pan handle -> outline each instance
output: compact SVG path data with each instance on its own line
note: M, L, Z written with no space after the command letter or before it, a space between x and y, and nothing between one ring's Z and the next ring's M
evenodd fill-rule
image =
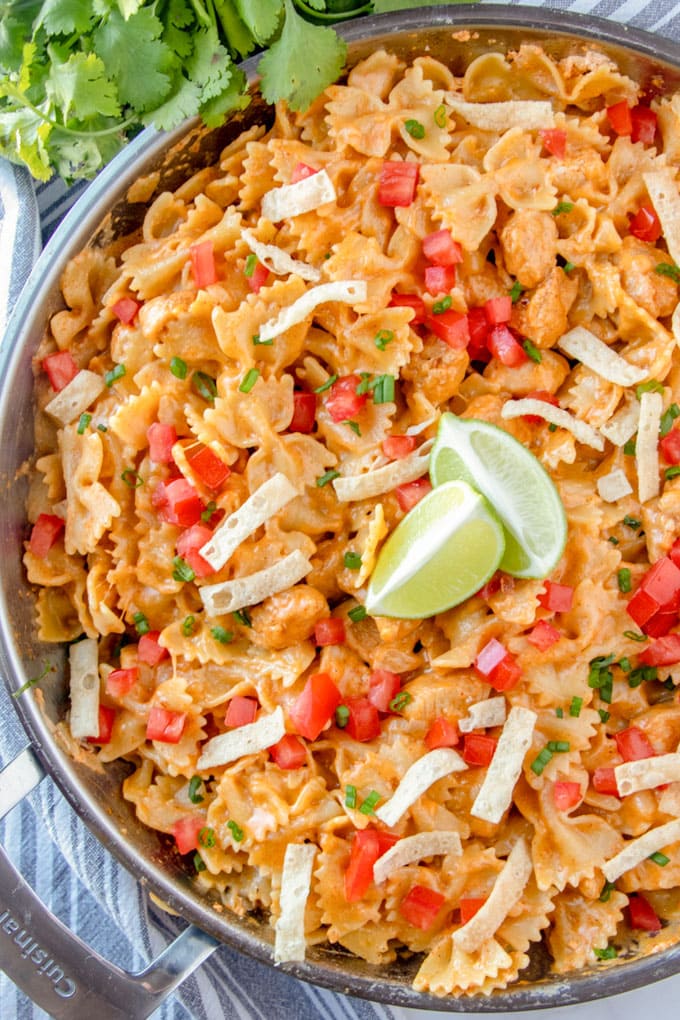
M22 991L57 1020L143 1020L159 1007L166 997L218 947L218 942L195 926L189 926L145 970L134 974L124 971L97 954L59 921L41 901L9 860L4 848L0 845L0 967ZM25 748L0 774L0 819L44 778L45 772L39 760L30 748Z

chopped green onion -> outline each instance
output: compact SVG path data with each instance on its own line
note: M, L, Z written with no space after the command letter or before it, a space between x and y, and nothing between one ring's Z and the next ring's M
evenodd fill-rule
M374 339L374 344L379 350L384 351L389 343L391 343L394 339L394 331L386 329L379 330Z
M576 718L580 716L581 711L583 703L583 697L574 696L571 701L569 711L569 715Z
M666 468L664 472L664 476L666 480L671 480L676 477L680 474L680 465L676 465L671 467Z
M623 672L628 673L631 671L631 663L628 657L622 657L618 663L619 667L621 668Z
M201 520L205 523L209 523L212 517L217 510L217 505L215 501L210 501L205 508L201 513Z
M340 476L340 472L336 470L332 469L327 471L321 476L316 479L316 483L317 487L323 487L334 479Z
M534 362L538 364L542 362L542 355L540 350L528 339L524 339L522 343L522 347L529 358Z
M440 300L433 303L432 308L433 314L441 314L449 310L452 304L452 299L450 295L447 295Z
M340 728L345 728L349 721L350 713L349 709L346 705L340 704L335 711L335 723Z
M373 396L373 402L377 405L394 401L395 393L395 380L392 375L386 374L377 377L372 384Z
M360 427L358 423L354 420L346 419L341 423L347 425L359 438L362 435Z
M680 267L674 264L666 263L660 263L655 266L654 271L659 275L668 277L676 283L680 283Z
M248 628L252 628L252 621L247 608L244 608L233 612L233 616L238 623Z
M629 568L620 568L617 573L617 580L619 591L622 593L629 593L632 587L631 572Z
M570 749L570 742L566 741L549 741L547 744L547 749L553 753L567 753Z
M425 128L422 123L414 119L409 119L405 121L404 126L409 135L415 139L419 140L425 138Z
M636 398L639 400L643 393L652 392L663 393L664 389L663 383L657 380L648 380L648 381L641 383L636 386Z
M143 612L136 612L133 617L133 622L137 632L140 636L146 634L150 631L150 626L148 620Z
M547 765L553 757L552 752L546 747L541 750L530 766L533 772L537 775L541 775Z
M77 428L77 432L79 435L83 435L91 421L92 415L86 412L85 412L80 415L79 422Z
M631 630L626 630L623 632L623 636L637 642L643 642L647 640L647 636L639 632Z
M131 468L127 468L121 473L121 478L128 487L135 489L141 487L144 483L138 472Z
M548 430L552 433L556 432L558 427L554 422L550 422L548 426Z
M227 826L230 830L232 835L232 839L237 843L243 841L244 837L244 832L236 822L232 820L227 821Z
M13 692L12 696L17 699L28 690L40 683L48 674L54 668L50 662L46 662L42 671L40 674L27 680L20 688Z
M351 808L356 808L357 798L357 791L355 785L348 784L345 789L345 806Z
M615 884L605 880L605 883L603 887L599 897L599 901L604 903L609 901L611 897L611 893L615 888Z
M216 841L214 829L210 827L204 827L198 831L198 840L201 846L208 848L214 847L216 845Z
M400 691L394 698L390 700L389 705L390 710L394 712L401 712L413 699L412 695L407 691Z
M253 346L273 346L274 342L273 338L266 340L261 340L259 333L252 336L252 342Z
M352 570L356 570L360 569L362 562L361 555L355 552L349 551L350 552L345 552L343 560L345 568Z
M179 582L189 582L194 580L196 575L194 571L188 563L182 558L176 555L173 559L173 579Z
M356 394L360 396L367 394L371 391L373 384L371 381L371 375L367 372L360 372L360 381L355 390Z
M319 394L329 390L338 378L337 374L333 374L322 384L318 387L314 389L313 393Z
M249 393L252 390L260 376L260 371L256 368L250 368L239 385L239 391L245 394Z
M223 644L227 644L232 642L234 638L233 632L227 630L222 626L218 625L211 628L211 634L216 641Z
M192 387L196 393L209 403L213 404L217 394L217 390L216 381L206 373L198 371L193 373L191 381Z
M648 859L659 866L664 867L670 862L670 858L664 854L660 852L656 852L651 854Z
M556 717L562 719L564 716L563 708L560 707L556 708L555 713Z
M634 688L640 686L643 682L656 681L658 677L657 667L653 666L641 666L631 670L628 679L629 687Z
M349 610L348 615L349 619L353 622L359 622L364 619L367 615L367 611L365 605L358 605Z
M181 627L182 632L183 636L190 636L193 632L195 625L195 617L192 615L187 615L183 621Z
M105 373L104 380L107 387L111 387L115 382L126 374L126 368L124 364L119 364Z
M204 797L200 792L203 781L201 777L197 775L194 775L189 782L188 793L189 800L194 804L203 803Z
M630 439L624 444L623 449L624 455L630 456L634 456L636 452L636 439Z
M641 526L641 521L631 515L626 515L623 519L623 524L629 527L634 530L639 530Z
M193 862L196 872L200 872L206 870L206 865L201 856L199 852L195 852L193 859Z
M613 674L610 668L609 668L614 661L614 655L600 656L593 659L589 664L588 686L594 689L598 689L601 700L607 703L611 703L613 688Z
M435 110L433 114L433 118L436 125L440 128L445 128L447 124L447 112L445 104L440 104Z
M600 720L603 724L607 722L610 717L610 713L603 709L598 709L598 713L600 718Z
M97 426L98 431L102 432L104 433L108 431L108 427L104 424L100 422Z
M371 790L360 806L359 811L366 815L370 815L374 814L374 809L381 798L381 796L376 790Z
M562 267L563 271L568 274L576 268L575 264L570 261L566 261Z
M680 406L674 402L664 412L660 421L659 433L660 437L666 436L670 431L674 421L680 414Z
M258 260L256 255L251 252L246 258L245 262L244 271L244 275L249 278L252 277L257 265Z
M174 355L170 362L170 370L173 375L180 380L185 380L187 373L187 365L184 360Z
M569 213L573 210L574 206L574 202L564 201L560 201L556 207L552 210L552 214L555 216L565 213Z
M619 540L617 537L613 536L609 536L608 540L611 544L615 546L619 544Z
M518 280L515 280L509 292L509 296L511 297L511 301L514 305L519 299L524 290L524 288Z
M610 945L602 949L594 948L593 952L598 959L605 960L613 959L617 957L618 953L615 947Z

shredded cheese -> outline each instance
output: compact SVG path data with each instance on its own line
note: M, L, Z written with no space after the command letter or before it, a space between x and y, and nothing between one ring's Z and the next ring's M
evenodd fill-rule
M527 130L554 127L554 113L551 103L547 101L517 100L479 103L463 101L450 92L447 96L447 104L455 115L461 117L469 124L483 130L501 132L517 127Z
M502 696L487 699L469 706L467 715L459 721L458 726L460 732L465 733L478 729L502 725L506 719L506 700Z
M492 759L481 787L471 809L471 815L497 825L510 805L515 785L519 777L526 752L530 747L537 716L532 710L519 706L513 706L509 713Z
M261 602L266 598L296 584L312 569L312 565L300 550L295 550L277 563L252 574L200 588L200 595L206 610L211 616L222 615Z
M375 497L391 491L399 485L415 481L428 471L432 443L429 439L415 451L406 457L360 475L342 476L333 480L334 489L339 500L345 502Z
M70 694L71 706L69 724L72 736L76 739L98 736L99 730L99 713L100 691L98 663L98 647L96 639L86 638L71 645L69 649L70 681Z
M310 893L314 861L318 847L310 843L293 843L287 845L284 856L280 895L280 914L275 925L275 934L274 957L275 963L304 960L306 949L305 928L304 924L306 904Z
M322 277L319 269L304 262L293 258L286 252L275 245L267 244L259 241L249 229L244 228L241 234L242 238L261 263L269 270L277 275L294 274L307 281L316 282Z
M680 840L680 819L676 819L663 825L655 827L636 839L630 840L622 850L603 865L602 871L607 881L614 882L624 873L645 860L651 855Z
M293 326L305 320L317 306L329 302L341 302L350 304L365 301L367 296L367 283L362 280L350 280L346 281L333 281L310 288L288 307L281 310L278 316L265 322L259 330L260 342L275 338Z
M282 186L266 193L263 197L261 205L262 215L274 223L312 211L327 203L336 199L336 190L326 170L322 169L316 173L291 184Z
M604 451L604 442L602 437L596 430L586 423L576 418L566 410L556 407L545 401L533 398L510 399L502 406L501 417L507 420L527 415L538 415L548 422L571 432L578 441L599 451Z
M620 795L625 796L641 790L652 789L661 785L680 781L680 753L674 752L639 760L628 761L615 766L616 785Z
M660 486L659 479L659 462L658 439L660 422L663 411L663 396L657 392L645 392L640 395L640 413L635 452L638 480L638 498L642 504L658 495Z
M427 753L409 767L389 800L375 811L376 816L388 827L394 825L415 801L436 781L455 772L466 770L467 766L463 760L454 750L447 748L438 748Z
M266 481L235 511L221 522L208 542L200 548L199 553L216 571L224 566L238 546L293 499L299 494L285 475L279 472Z
M603 501L612 503L631 494L634 491L623 469L618 468L599 478L596 483L598 493Z
M374 881L379 884L384 881L393 872L409 864L432 856L445 854L458 856L462 855L462 846L460 836L456 831L430 831L416 834L402 838L376 861L373 866L373 873Z
M455 944L466 953L475 953L485 942L492 937L520 899L533 870L532 862L525 838L520 838L513 847L500 873L488 898L471 919L453 933L452 938Z
M281 739L285 734L285 726L283 710L280 705L271 713L261 717L254 722L243 725L225 733L216 736L207 741L197 762L197 770L203 770L225 765L246 755L255 754L270 747Z
M675 178L676 171L668 166L654 171L643 172L642 176L649 195L660 222L664 239L670 254L675 264L680 264L680 196L678 192L678 184Z
M577 360L603 378L614 384L626 387L633 386L642 381L648 374L646 370L632 365L590 331L583 327L577 326L562 336L558 341L558 346L568 356Z
M76 420L100 395L105 390L105 383L101 375L82 368L68 384L53 397L45 407L45 411L53 418L61 424L65 426Z

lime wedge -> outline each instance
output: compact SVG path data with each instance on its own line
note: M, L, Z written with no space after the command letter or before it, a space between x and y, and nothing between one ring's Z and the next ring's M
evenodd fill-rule
M443 611L467 599L486 583L498 567L504 550L503 528L481 495L464 482L452 481L432 490L404 517L383 546L372 575L365 604L370 614L412 619L424 618Z
M462 480L484 495L501 521L506 531L505 551L499 569L518 577L535 578L545 577L554 569L562 555L567 535L566 515L560 496L551 478L534 455L507 432L483 420L459 418L447 411L441 417L437 436L430 458L430 476L435 487L457 480Z

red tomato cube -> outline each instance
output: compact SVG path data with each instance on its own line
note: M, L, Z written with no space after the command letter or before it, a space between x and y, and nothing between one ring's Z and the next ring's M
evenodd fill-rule
M631 122L632 126L631 135L631 141L650 145L654 143L657 129L657 117L656 113L646 106L637 104L631 111Z
M316 416L316 396L314 393L302 392L295 392L293 396L294 404L293 416L288 427L290 432L296 432L304 434L308 434L312 432L315 424Z
M398 910L408 923L422 930L427 930L432 927L441 908L445 901L444 895L425 886L419 885L414 885L402 901Z
M402 435L400 436L388 436L381 444L382 451L387 458L391 460L396 460L401 459L407 456L415 450L417 444L417 440L416 436Z
M481 361L485 363L490 362L491 354L488 347L489 326L486 313L483 307L469 309L467 315L470 340L467 349L471 361Z
M468 346L470 339L470 333L467 315L453 310L449 310L437 315L431 315L427 317L427 326L436 336L452 348L462 350Z
M211 529L202 523L196 523L186 530L180 535L176 545L177 554L187 562L197 577L204 578L216 572L211 564L200 555L200 551L213 536Z
M298 768L305 764L307 755L305 745L293 734L285 734L276 744L271 746L268 750L272 759L278 767L284 770L293 770Z
M254 722L259 708L259 704L256 698L236 695L229 700L225 716L225 723L227 727L234 728L240 727Z
M297 698L290 711L290 720L299 734L309 740L314 741L334 716L335 710L342 700L340 692L329 674L325 673L316 673L309 677L302 692Z
M140 637L137 648L137 657L140 661L152 666L158 665L160 662L169 657L169 653L167 649L159 644L160 631L155 631L150 631Z
M156 463L173 463L172 449L177 440L177 433L174 426L156 422L149 426L147 430L147 440L149 444L149 455L152 461Z
M478 654L473 663L474 668L498 691L504 691L513 688L520 679L521 671L514 657L497 639L492 638Z
M44 559L59 537L65 526L65 520L55 515L41 513L32 528L29 543L30 552L38 558Z
M619 793L616 781L614 767L597 767L592 774L592 787L599 793L612 796L619 797Z
M318 170L302 162L298 162L293 169L291 176L290 183L296 183L317 173Z
M635 726L630 726L614 735L618 751L624 761L631 761L640 760L655 756L656 753L646 734L639 728Z
M508 326L504 324L493 326L488 335L487 345L491 355L508 367L515 367L526 362L528 357L522 346L518 342Z
M341 422L354 419L363 409L369 396L364 393L358 395L356 391L361 382L361 378L356 373L338 379L331 387L326 400L326 407L334 422Z
M204 288L217 282L218 277L215 263L213 241L204 241L190 246L190 255L193 278L197 288Z
M388 670L380 669L373 671L369 677L369 688L367 696L370 702L381 712L387 713L391 711L390 703L399 693L401 686L401 679L398 674Z
M407 512L413 508L420 500L432 490L432 485L428 477L424 477L415 481L397 486L394 491L400 508L403 512Z
M615 104L606 108L606 115L612 128L617 135L624 136L632 135L633 125L630 108L627 101L623 100Z
M654 638L659 638L669 634L672 629L678 622L678 613L676 609L671 611L663 611L657 612L651 617L641 626L641 630L648 636Z
M130 297L123 297L117 301L111 306L111 310L116 317L125 325L130 325L136 317L140 308L142 307L142 303L135 300Z
M380 720L378 709L369 698L347 698L344 702L349 711L349 717L345 729L350 737L359 742L369 742L379 736L381 731Z
M565 156L567 136L566 131L559 129L540 129L538 133L541 139L544 148L551 154L561 159Z
M107 694L114 698L120 698L126 695L130 691L137 681L138 677L138 667L112 670L106 678L105 686Z
M314 628L315 640L316 645L321 647L335 645L344 643L346 638L345 624L343 619L338 617L330 617L317 622Z
M166 484L159 483L152 497L152 503L157 508L162 519L170 523L179 525L183 527L190 527L199 521L203 510L203 505L197 492L185 478L181 477Z
M660 237L662 233L662 227L654 208L648 204L644 204L640 208L630 219L629 229L631 234L642 241L650 243L655 243Z
M42 361L42 368L46 372L52 389L59 393L75 376L78 373L79 369L70 351L58 351L45 357Z
M202 814L194 814L183 817L172 825L171 833L175 839L178 851L182 855L194 852L198 849L199 843L199 834L202 829L206 827L206 817Z
M390 299L389 307L407 307L412 309L414 314L409 324L413 327L421 324L425 321L427 314L427 310L422 298L417 295L409 294L402 294L393 292Z
M98 734L87 738L88 743L101 745L109 743L112 737L114 724L116 716L116 709L106 706L100 704L98 712Z
M202 444L194 448L190 448L186 450L187 459L192 472L205 486L213 491L219 490L231 473L229 466L208 446Z
M187 713L174 711L158 706L152 706L149 715L146 732L146 740L175 744L179 743L183 733L187 717Z
M512 311L512 301L510 296L506 295L488 299L483 307L489 325L494 326L505 323L510 322Z
M446 266L433 265L426 267L424 274L425 282L425 287L429 294L434 296L442 293L447 294L456 286L456 271L454 265Z
M466 924L476 914L486 901L487 897L465 897L460 900L459 904L461 925Z
M431 750L442 747L454 747L460 742L460 735L457 727L455 723L448 720L442 716L438 716L431 725L424 739L427 747Z
M647 899L642 894L639 893L630 895L628 904L630 925L633 930L642 930L650 932L659 932L662 927L661 922L653 908Z
M378 200L381 205L388 207L405 207L411 205L414 199L419 176L419 165L413 162L391 161L384 161L380 173L378 189Z
M464 261L460 244L453 239L448 229L441 229L425 236L422 243L423 254L433 264L439 266L453 266Z
M667 463L673 465L680 464L680 428L674 428L659 440L659 449L662 456Z
M540 605L544 608L552 612L566 612L570 611L573 601L574 590L572 586L546 580L544 583L544 592L539 593L537 597Z
M566 811L576 806L581 800L581 791L579 782L563 781L554 782L553 789L553 797L556 808L561 811Z
M398 837L386 832L380 832L370 827L363 830L357 831L351 846L349 863L344 875L344 890L346 902L357 902L363 898L373 882L373 864L398 841Z
M489 765L495 752L497 744L497 740L484 734L472 733L466 733L464 737L463 752L464 761L471 766L485 767Z
M660 636L641 652L638 657L638 663L649 666L670 666L680 662L680 633L669 633L664 636ZM674 615L677 621L677 614L667 614Z
M269 269L262 263L257 261L252 272L247 278L248 284L251 291L258 294L260 290L266 283L269 276Z
M560 631L545 620L539 620L527 636L527 640L533 645L541 651L546 651L556 643L562 636Z

